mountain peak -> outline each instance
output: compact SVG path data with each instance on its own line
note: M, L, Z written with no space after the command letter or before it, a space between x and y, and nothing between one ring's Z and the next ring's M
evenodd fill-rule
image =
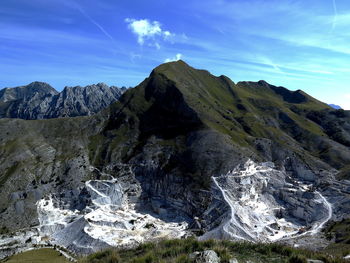
M71 87L65 87L62 92L58 92L48 84L44 82L35 81L27 85L13 88L7 88L0 90L0 118L12 118L35 119L91 115L105 108L115 101L117 101L124 91L114 86L110 87L102 82L84 87L79 86Z
M334 104L327 104L334 109L338 110L341 109L342 109L342 107L338 105Z
M166 65L181 66L185 66L190 67L185 61L180 59L181 60L174 61L166 62L158 66L159 67L164 66L162 65Z
M24 88L31 90L33 92L47 93L54 94L58 94L58 93L52 86L45 82L35 81L23 87Z
M30 98L38 94L41 96L44 95L55 95L59 93L51 86L48 83L36 81L25 86L21 86L12 88L5 88L1 90L0 91L0 101L2 102L13 101L21 99L25 99Z
M182 72L187 70L194 69L187 64L187 63L182 60L177 60L179 61L175 61L164 63L156 67L152 72L157 73L165 74L171 72L181 73Z

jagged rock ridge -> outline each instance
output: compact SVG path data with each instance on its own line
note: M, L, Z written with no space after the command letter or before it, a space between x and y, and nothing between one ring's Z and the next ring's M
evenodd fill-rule
M79 86L73 87L65 87L63 91L59 93L48 84L40 82L34 82L28 85L14 88L7 88L0 90L0 118L42 119L64 117L87 116L94 114L108 106L119 98L126 89L113 86L110 87L103 83L83 87Z

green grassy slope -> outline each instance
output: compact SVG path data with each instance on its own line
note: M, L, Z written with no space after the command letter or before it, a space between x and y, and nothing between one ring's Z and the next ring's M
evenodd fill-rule
M154 69L148 78L138 86L125 92L120 101L116 103L102 113L108 120L102 132L90 138L90 156L95 165L101 167L112 160L119 159L127 162L141 152L150 137L155 136L178 149L186 148L185 142L177 139L182 135L184 139L191 132L209 129L227 137L234 148L249 156L262 161L269 159L277 162L293 154L310 166L322 169L336 168L341 169L350 162L350 150L347 144L350 131L344 128L350 126L350 114L346 113L340 120L332 118L339 113L327 105L300 91L290 91L282 87L273 86L263 81L255 82L240 82L236 84L224 76L217 77L204 70L198 70L191 67L182 61L163 64ZM258 145L257 140L269 140L269 145ZM323 121L319 122L316 117L322 116ZM338 129L332 129L334 121ZM285 154L281 154L279 149L283 149ZM268 158L266 151L272 152ZM323 160L321 164L317 159Z
M293 92L281 87L275 87L263 81L255 82L241 82L236 85L228 78L224 76L216 77L203 70L197 70L189 66L183 61L178 62L163 64L155 69L154 72L165 76L176 83L176 85L184 95L185 99L202 117L204 121L214 128L219 124L224 128L229 131L235 132L237 128L237 123L230 121L233 119L242 118L248 121L256 122L257 127L252 127L251 132L255 135L264 135L261 118L267 116L274 116L278 111L283 112L304 129L319 135L324 135L319 126L312 122L304 119L289 108L293 106L300 110L323 110L332 109L327 105L319 101L300 91Z
M190 259L189 254L196 251L213 250L217 253L221 260L221 263L228 263L231 258L236 258L239 263L246 262L277 263L306 263L308 259L321 260L326 263L346 262L340 258L331 256L318 252L313 252L305 250L296 249L276 244L263 244L241 243L226 241L218 241L210 240L201 242L193 239L184 239L180 240L168 240L157 243L146 243L134 249L107 250L93 254L78 261L81 263L158 263L187 263L194 262Z
M3 261L3 262L10 263L65 263L69 262L66 258L57 251L53 249L47 248L41 248L43 249L38 249L32 250L15 255Z
M350 219L345 219L343 220L338 222L334 222L327 227L324 231L326 235L329 239L335 241L328 247L327 247L326 251L330 251L330 252L345 256L350 254Z
M302 91L290 91L282 87L273 86L263 81L255 82L240 82L236 84L224 76L216 77L203 70L197 70L189 66L183 61L162 64L152 72L151 76L160 76L172 83L182 94L186 102L198 115L201 121L209 127L231 137L233 143L245 147L250 147L258 153L252 146L254 138L268 138L307 159L307 154L322 159L332 166L339 168L350 162L349 148L347 148L347 139L350 135L350 131L342 129L342 126L350 126L350 117L348 113L343 116L342 125L339 120L336 124L340 128L335 131L328 127L333 127L333 116L338 114L327 105L313 98ZM315 112L322 114L323 122L319 123L312 117ZM335 140L335 144L328 139ZM264 158L264 152L261 157Z

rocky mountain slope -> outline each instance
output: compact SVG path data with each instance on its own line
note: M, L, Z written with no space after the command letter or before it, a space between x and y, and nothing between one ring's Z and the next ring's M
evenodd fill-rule
M65 117L70 117L91 115L105 108L118 99L126 89L113 86L110 87L103 83L82 87L78 86L74 87L65 87L63 91L59 93L48 84L40 82L34 82L28 85L14 88L7 88L0 90L0 118L42 119Z
M206 71L194 69L182 61L162 64L153 70L149 77L136 87L125 92L117 102L93 116L29 121L14 119L0 119L0 224L3 233L24 229L36 237L25 243L27 234L21 232L22 238L16 238L17 250L34 243L55 243L78 253L88 253L110 246L133 246L144 241L167 237L182 237L196 233L203 239L212 237L261 241L270 240L322 247L328 244L319 231L330 220L339 220L350 217L350 183L342 178L348 178L350 159L350 112L342 110L335 110L301 91L292 91L271 85L263 81L235 83L225 76L216 77ZM14 248L3 242L0 247L4 253Z

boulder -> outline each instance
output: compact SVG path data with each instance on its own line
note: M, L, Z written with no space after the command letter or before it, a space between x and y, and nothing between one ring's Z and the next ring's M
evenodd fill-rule
M220 259L215 251L211 250L206 250L202 252L195 252L190 254L189 257L191 259L196 263L220 263ZM234 263L235 261L231 262Z

